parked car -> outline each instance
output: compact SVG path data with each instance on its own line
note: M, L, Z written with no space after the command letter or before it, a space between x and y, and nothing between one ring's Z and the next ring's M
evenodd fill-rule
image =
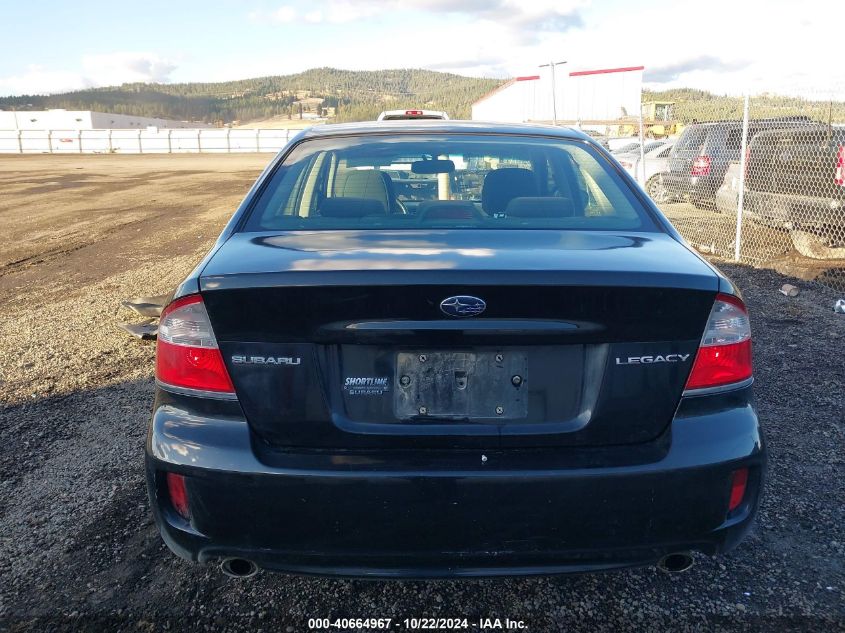
M603 147L608 150L610 150L610 146L608 137L606 135L594 130L588 129L578 129L589 136Z
M668 191L662 183L662 174L668 170L668 158L674 143L673 141L660 141L645 145L645 181L644 188L650 197L656 202L668 202L670 198ZM625 154L617 154L616 158L629 174L636 179L639 175L641 155L638 151Z
M626 154L639 153L640 149L640 141L634 141L626 144L614 150L611 150L611 153L618 156ZM645 142L643 149L645 152L649 152L666 144L669 141L663 140L653 140Z
M405 120L449 120L449 116L446 112L429 110L415 109L409 110L393 110L381 112L378 116L376 121Z
M631 137L614 137L608 139L608 146L610 151L613 152L625 146L631 145L636 143L638 147L639 140L639 136L633 136Z
M616 154L622 153L623 154L627 154L639 149L640 144L639 141L630 141L626 143L619 145L614 149L610 149L611 153Z
M749 531L761 493L766 453L752 394L751 337L746 307L730 280L690 248L638 186L593 141L571 129L471 122L405 122L386 128L380 123L319 126L299 133L265 170L202 263L185 279L161 314L157 346L155 403L146 445L146 474L154 519L169 548L194 562L221 561L225 573L248 577L259 567L290 572L373 577L451 577L563 573L658 563L675 572L691 565L690 550L714 554L733 549ZM408 196L397 209L388 181L397 173L437 176L437 198Z
M768 224L789 229L796 248L806 256L817 258L845 258L845 127L817 124L762 132L754 136L748 147L747 170L744 204L746 214Z
M733 161L728 164L722 184L716 192L715 202L716 210L722 213L736 215L738 207L738 197L741 171L739 163Z
M697 207L714 207L716 190L721 186L729 163L740 159L743 125L741 119L693 124L685 128L675 145L670 157L668 173L663 177L664 184L673 196L687 199ZM808 117L785 117L781 118L753 120L749 122L748 140L761 131L813 123Z

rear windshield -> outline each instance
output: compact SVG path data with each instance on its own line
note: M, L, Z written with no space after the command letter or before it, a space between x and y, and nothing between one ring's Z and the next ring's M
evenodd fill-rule
M699 151L703 146L707 137L707 128L700 126L693 126L686 129L682 134L674 146L676 151Z
M392 228L538 228L628 230L657 230L625 181L600 153L584 143L545 138L469 135L367 135L308 140L295 147L269 177L244 226L245 231Z

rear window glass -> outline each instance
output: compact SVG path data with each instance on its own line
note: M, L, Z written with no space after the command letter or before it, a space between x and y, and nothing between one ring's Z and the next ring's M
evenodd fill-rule
M656 230L646 212L627 184L602 155L583 143L541 138L467 135L386 134L312 139L299 144L271 174L244 226L245 231L391 228L539 228L627 230Z
M726 141L726 145L727 149L732 150L741 150L742 136L742 130L740 129L729 130Z
M702 148L706 140L707 134L706 128L702 127L690 127L685 130L680 137L675 145L675 149L679 151L698 150Z

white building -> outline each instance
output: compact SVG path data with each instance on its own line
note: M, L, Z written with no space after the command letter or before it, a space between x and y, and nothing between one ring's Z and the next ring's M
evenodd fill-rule
M178 121L165 119L88 111L73 111L61 109L34 111L0 111L0 130L80 130L103 129L144 129L149 127L164 128L207 128L212 126L202 123Z
M537 75L518 77L508 82L484 96L472 105L472 119L502 122L550 122L554 119L561 123L572 124L577 122L618 120L622 117L639 117L643 66L566 72L561 66L557 68L555 78L555 98L552 100L552 78L548 69Z

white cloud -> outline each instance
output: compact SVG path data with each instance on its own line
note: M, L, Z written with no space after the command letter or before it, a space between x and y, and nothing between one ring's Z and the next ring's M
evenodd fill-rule
M743 69L750 65L748 61L728 61L713 55L700 55L695 57L671 62L663 65L651 66L645 72L644 80L654 83L669 83L692 73L701 72L715 72L720 73Z
M788 19L783 0L737 2L733 0L712 0L705 11L700 3L680 2L672 6L673 29L656 28L648 12L611 11L599 17L588 10L582 13L584 26L564 33L546 32L535 47L503 46L499 49L507 58L509 75L534 74L541 60L553 58L570 61L565 70L644 65L646 86L651 88L694 87L718 93L741 94L747 90L810 94L841 86L845 79L836 56L830 54L830 43L841 39L841 22L831 19L824 0L806 0L802 6L802 23Z
M95 87L115 85L134 82L166 82L177 66L173 62L154 54L138 52L113 52L113 53L83 56L79 64L80 70L48 70L36 65L30 65L23 72L0 78L0 94L50 94Z
M300 16L287 4L270 13L270 17L283 15L284 19L273 19L277 22L286 23L297 21L313 24L327 23L344 24L377 17L386 21L402 16L406 18L410 12L424 12L449 16L458 16L489 23L494 23L507 30L518 39L525 42L534 42L544 32L562 32L583 26L581 11L586 4L586 0L533 0L529 2L521 0L417 0L411 4L402 0L331 0L322 9L309 11ZM248 14L253 21L260 17L260 12L253 11Z
M298 16L297 10L289 6L283 6L271 13L270 18L273 21L277 23L284 24L290 23L296 20Z
M413 7L444 13L463 15L490 22L506 27L521 42L535 42L545 33L561 33L584 27L584 20L582 14L588 4L587 0L532 0L528 2L520 0L418 0Z
M339 1L337 2L329 2L325 12L325 17L326 21L336 24L344 24L368 18L377 15L380 11L379 3L373 2L353 2Z
M47 93L62 92L90 87L83 76L78 73L67 71L51 71L37 65L30 65L22 72L10 76L0 77L0 95L46 94Z
M247 17L254 22L268 21L279 24L289 24L295 22L313 24L329 23L334 24L346 24L374 16L381 11L380 5L387 3L370 0L365 0L361 2L353 2L345 0L328 1L321 9L306 10L301 12L289 5L283 5L270 12L254 11L249 12Z
M247 67L249 75L287 74L321 66L361 69L423 67L466 74L502 77L542 73L538 65L550 60L570 62L557 72L603 67L645 65L647 87L695 87L722 93L740 94L743 90L778 92L804 90L829 91L831 84L842 83L841 56L830 53L830 44L841 40L841 21L831 19L829 0L803 0L801 19L785 18L786 0L711 0L704 11L700 1L678 2L672 6L672 28L655 27L651 14L627 10L621 0L590 4L587 0L390 0L260 0L267 3L247 16L253 23L252 28L230 31L242 54L200 55L205 65L185 80L243 79ZM82 57L76 64L58 68L25 67L0 78L0 93L43 93L136 81L167 81L175 70L175 62L151 53L120 52ZM281 30L296 24L295 38L275 38L269 45L265 34L258 54L249 41L261 26L277 24ZM304 42L308 42L308 58L300 54ZM188 36L184 46L194 46L193 38Z
M177 66L173 62L154 54L138 52L115 52L110 54L87 55L82 58L82 64L84 75L95 85L116 85L127 82L166 82Z

